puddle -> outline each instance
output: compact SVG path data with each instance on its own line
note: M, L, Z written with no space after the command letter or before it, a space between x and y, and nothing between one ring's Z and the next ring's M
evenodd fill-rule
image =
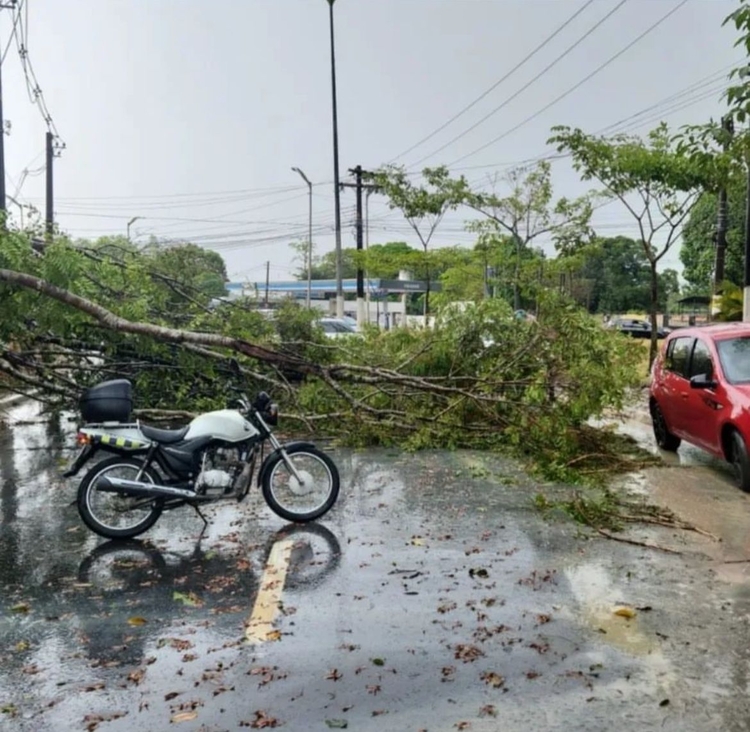
M614 584L603 566L592 563L566 567L564 571L572 592L579 604L579 621L601 635L602 642L633 655L644 656L655 654L661 655L660 645L657 639L646 634L641 627L640 614L637 610L636 616L630 619L613 614L616 608L633 604L630 598L623 597L621 591Z

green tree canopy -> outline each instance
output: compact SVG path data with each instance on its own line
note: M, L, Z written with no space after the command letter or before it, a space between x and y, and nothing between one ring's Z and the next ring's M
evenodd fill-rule
M717 221L718 195L711 193L704 193L692 211L684 227L680 259L683 265L683 276L692 290L698 292L710 292L715 264L715 237ZM733 178L727 189L728 216L727 245L725 267L725 280L737 285L743 285L744 269L744 248L746 185L744 180Z

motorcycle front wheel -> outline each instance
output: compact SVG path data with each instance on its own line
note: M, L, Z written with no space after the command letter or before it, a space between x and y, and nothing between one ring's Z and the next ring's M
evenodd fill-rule
M287 520L301 523L315 520L327 513L336 502L340 487L340 479L338 470L334 462L324 453L316 448L301 446L286 447L287 459L293 464L301 483L288 467L283 457L280 453L273 457L264 474L262 482L262 494L267 504L274 513Z
M142 470L140 482L159 483L159 477L154 470L144 467L140 460L115 456L102 461L93 466L83 478L78 488L77 505L80 517L90 529L101 536L112 539L122 539L135 537L151 528L161 515L163 502L160 498L150 499L97 490L97 481L105 476L136 481L138 473Z

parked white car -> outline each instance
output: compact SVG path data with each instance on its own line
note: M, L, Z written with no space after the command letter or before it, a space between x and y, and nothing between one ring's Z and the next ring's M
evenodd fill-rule
M356 325L352 325L351 319L346 318L328 317L320 318L318 322L324 333L327 338L337 338L350 336L357 333Z

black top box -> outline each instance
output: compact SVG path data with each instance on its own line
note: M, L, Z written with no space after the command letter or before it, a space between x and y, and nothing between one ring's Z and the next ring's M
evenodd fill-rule
M79 404L83 419L88 423L105 422L128 422L132 408L132 385L128 380L118 379L100 383L86 390L81 397Z

